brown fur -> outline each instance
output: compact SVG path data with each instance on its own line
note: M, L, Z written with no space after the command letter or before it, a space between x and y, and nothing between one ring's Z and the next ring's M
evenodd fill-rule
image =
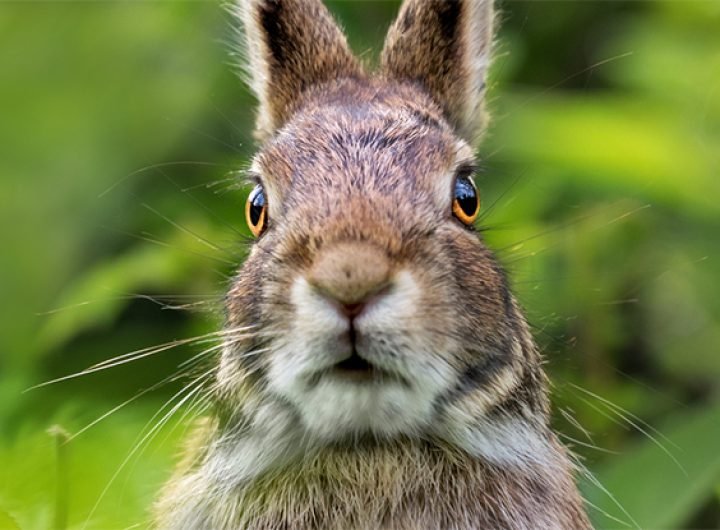
M389 444L360 443L350 452L347 447L329 448L258 480L245 489L236 491L215 501L228 502L245 507L235 512L220 509L201 514L199 528L249 528L261 530L323 529L394 530L443 529L447 530L492 529L582 528L586 523L581 509L576 505L560 512L548 509L548 504L565 504L576 495L572 481L543 480L524 473L498 468L476 460L470 460L450 447L407 440ZM166 496L183 497L183 491L165 491Z
M269 224L235 278L227 296L227 329L251 327L259 332L228 338L213 390L217 412L201 429L157 504L156 521L160 528L371 529L589 528L566 451L549 428L547 387L539 354L501 268L477 234L452 217L453 180L475 162L467 140L476 133L487 54L492 35L490 2L407 0L387 39L380 76L367 77L349 54L344 38L318 0L249 0L242 11L256 67L260 69L258 133L266 140L254 162L251 175L265 187ZM297 369L296 363L318 363L333 350L294 293L303 280L314 298L352 301L373 296L399 296L392 318L369 336L358 335L357 348L432 406L428 409L409 410L420 402L383 403L369 429L344 431L342 425L309 424L315 411L278 382L278 368ZM309 393L324 376L321 372L306 377L299 372L290 379ZM317 413L333 414L334 402L319 401Z

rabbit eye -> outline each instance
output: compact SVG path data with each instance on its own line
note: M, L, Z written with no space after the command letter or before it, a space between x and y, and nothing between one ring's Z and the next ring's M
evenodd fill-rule
M452 207L453 214L463 223L470 226L477 218L480 208L480 199L476 188L471 178L463 176L457 178L455 183L454 196Z
M267 205L265 195L262 186L258 184L249 195L246 204L245 212L247 224L255 237L259 237L265 228L267 223Z

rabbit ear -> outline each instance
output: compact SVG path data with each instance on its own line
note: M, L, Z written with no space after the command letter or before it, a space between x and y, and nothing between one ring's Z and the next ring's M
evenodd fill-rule
M310 87L339 78L363 76L362 68L349 49L344 35L320 0L239 0L235 10L245 29L247 63L246 68L250 85L259 101L259 111L256 126L256 136L262 141L283 125L294 111L301 95Z
M405 0L397 19L389 30L382 56L382 70L387 77L401 81L420 82L445 112L446 116L459 133L469 140L474 140L483 127L483 95L493 36L493 14L492 0Z

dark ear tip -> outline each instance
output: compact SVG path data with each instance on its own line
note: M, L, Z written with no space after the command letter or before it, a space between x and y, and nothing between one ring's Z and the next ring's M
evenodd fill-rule
M462 136L472 141L479 137L485 121L483 101L486 73L493 41L493 0L405 0L397 19L390 28L382 54L382 69L387 78L421 84L438 105L443 109L448 120Z
M237 0L236 7L233 11L244 27L247 45L245 51L248 58L246 70L250 81L250 85L260 103L256 129L256 137L267 138L287 120L302 100L302 96L308 88L334 79L363 76L363 69L348 47L345 37L322 0Z

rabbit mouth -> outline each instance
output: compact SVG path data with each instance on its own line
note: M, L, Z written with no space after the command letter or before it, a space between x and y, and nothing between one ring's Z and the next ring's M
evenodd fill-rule
M405 386L409 386L409 382L404 378L398 374L381 368L359 355L354 348L350 356L334 365L325 371L323 375L331 377L334 379L354 383L400 383Z
M351 356L335 365L334 369L341 371L365 373L374 371L375 367L369 362L361 357L354 351Z
M358 355L354 348L352 354L347 358L333 366L330 370L330 374L346 379L356 381L370 381L382 377L383 372L371 363Z
M339 362L331 368L331 373L349 379L359 381L375 379L379 371L374 365L358 354L357 349L357 334L352 321L350 321L348 335L347 339L351 346L351 355L345 359Z

